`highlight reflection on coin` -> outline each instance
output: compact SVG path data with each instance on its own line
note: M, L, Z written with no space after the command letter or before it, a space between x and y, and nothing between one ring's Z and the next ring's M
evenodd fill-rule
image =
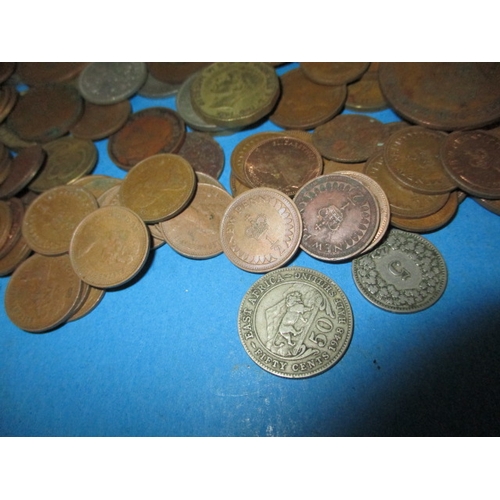
M247 292L241 303L238 318L238 330L243 346L253 361L265 370L275 375L288 378L304 378L319 374L330 368L340 360L348 349L353 334L353 317L349 301L337 284L325 275L310 269L299 267L289 267L273 271L260 278Z

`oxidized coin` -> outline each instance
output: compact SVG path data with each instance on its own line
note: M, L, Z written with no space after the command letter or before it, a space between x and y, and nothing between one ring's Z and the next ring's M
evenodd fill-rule
M352 83L347 86L347 98L345 104L345 108L360 111L376 111L384 109L388 107L388 104L382 93L378 80L378 72L368 71L357 81Z
M443 144L441 155L446 170L461 189L469 194L480 198L495 199L500 198L500 138L482 131L470 131L468 132L455 132L449 135Z
M152 75L149 72L147 78L143 86L138 90L138 95L148 98L155 99L163 98L177 94L181 84L172 84L163 82L157 79Z
M379 227L380 211L378 204L374 196L363 183L346 174L334 174L321 176L311 181L301 188L293 200L299 209L303 224L303 232L300 247L310 255L316 258L327 261L342 261L356 256L364 250L372 241Z
M314 146L302 140L289 136L284 136L264 139L253 147L246 156L244 162L245 177L249 182L250 187L267 187L277 189L291 197L305 184L321 174L323 170L323 161L321 156Z
M472 197L473 200L484 208L493 213L497 215L500 215L500 199L486 199L482 198Z
M11 216L12 219L8 236L6 241L2 244L0 244L0 259L7 255L12 249L20 238L22 234L22 230L21 229L25 211L24 205L19 198L12 197L7 202L10 208ZM3 227L0 229L3 233ZM1 220L0 222L0 228L1 226Z
M350 304L345 294L335 282L325 275L310 269L299 267L288 267L270 272L255 282L245 295L240 305L238 317L238 328L240 339L246 351L255 363L265 370L275 375L288 378L303 378L320 374L339 362L346 352L351 342L353 331L353 317Z
M4 256L0 260L0 276L6 276L11 274L20 264L22 262L28 258L32 251L31 249L27 244L25 240L21 235L17 242L11 250Z
M145 108L131 115L124 127L110 137L108 143L108 153L113 162L123 169L128 170L141 161L154 155L165 153L178 153L186 134L185 124L180 115L173 110L163 107Z
M94 62L89 65L81 72L78 82L78 87L82 96L91 103L104 105L111 104L126 100L138 91L146 81L147 73L147 69L145 63L141 62Z
M11 208L9 204L5 201L0 201L0 250L9 238L9 236L13 220L13 216Z
M186 160L176 154L159 154L141 161L128 172L122 183L119 191L120 203L137 213L145 222L152 223L161 221L175 216L185 208L193 197L196 186L196 178L193 168Z
M82 280L92 286L100 288L111 288L124 284L136 276L143 266L149 253L150 241L150 236L145 224L138 215L128 208L116 206L110 206L100 208L87 216L77 227L71 241L69 253L73 267Z
M88 63L80 62L17 62L16 73L23 83L29 86L37 86L49 83L57 83L68 82L76 78Z
M221 62L212 64L199 72L193 82L191 88L192 105L207 121L226 128L238 128L254 123L271 112L278 99L280 91L279 81L274 69L269 65L257 62L237 63L225 63Z
M249 272L262 273L276 269L286 264L295 254L299 246L302 230L302 223L299 211L290 198L278 190L267 188L254 188L239 195L228 207L223 217L220 228L221 240L223 251L230 261L238 267Z
M146 64L150 74L160 81L166 83L180 85L189 77L210 64L206 62L150 62Z
M340 85L352 82L360 78L367 70L370 64L365 62L303 62L299 64L307 77L318 84L327 85Z
M83 317L88 314L97 307L103 298L106 292L104 289L89 286L89 292L83 303L80 306L67 321L74 321Z
M355 283L359 290L365 298L380 308L393 312L404 313L410 313L420 311L433 305L441 296L446 288L447 280L447 270L445 262L438 249L431 243L419 235L398 230L392 229L384 243L371 252L354 260L352 266L352 271Z

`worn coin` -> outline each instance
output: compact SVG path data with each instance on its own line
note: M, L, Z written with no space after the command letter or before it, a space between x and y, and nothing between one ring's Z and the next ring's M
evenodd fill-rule
M238 316L238 332L244 348L253 361L263 369L275 375L288 378L305 378L319 374L331 368L344 356L351 342L353 331L353 317L350 304L345 294L335 282L325 275L314 270L300 267L288 267L270 272L255 282L246 293L240 305Z
M10 252L22 235L22 224L25 212L24 204L22 202L19 198L12 197L7 202L9 206L11 214L11 220L9 233L6 241L2 244L0 244L0 259L2 258Z
M69 322L77 320L83 317L88 314L97 307L102 300L107 290L89 286L89 292L82 304L78 308L67 321Z
M172 84L163 82L157 79L150 73L148 73L147 79L141 88L139 89L138 94L140 96L152 99L158 99L170 96L177 94L181 84Z
M158 80L169 84L180 85L186 81L186 79L210 64L206 62L149 62L146 63L149 73Z
M398 230L392 229L383 243L371 252L354 260L352 264L352 271L355 283L359 290L365 298L380 308L393 312L404 313L411 313L423 310L434 304L441 296L446 288L447 280L447 270L445 262L439 250L429 241L417 234Z
M36 145L36 141L26 141L22 139L9 128L5 123L0 124L0 142L6 146L10 149L14 151L19 151L24 148Z
M37 86L49 83L58 83L69 82L78 76L88 63L80 62L18 62L16 69L16 73L23 83L29 86Z
M16 243L12 249L4 256L0 260L0 276L7 276L14 272L14 271L23 261L27 259L32 252L31 248L27 244L25 239L21 236Z
M13 220L13 216L12 212L11 207L8 202L0 200L0 250L9 238L9 236Z
M112 177L105 175L88 175L90 176L85 176L71 183L72 186L84 187L86 189L97 199L108 190L112 187L121 184L122 180L117 178Z
M347 96L345 104L345 108L360 111L376 111L384 109L388 107L388 104L382 93L378 80L378 76L377 72L367 71L359 80L352 83L347 86Z
M340 85L349 83L358 79L366 72L369 67L370 63L360 62L303 62L299 64L307 77L314 82L324 85Z

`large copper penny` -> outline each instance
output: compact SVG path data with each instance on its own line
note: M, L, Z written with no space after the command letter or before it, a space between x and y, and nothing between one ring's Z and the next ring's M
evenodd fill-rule
M412 122L431 128L443 130L452 130L481 127L500 119L500 63L451 62L445 63L413 63L379 63L379 78L382 91L390 105L402 116Z
M298 249L302 232L302 223L299 211L289 197L277 190L269 188L255 188L241 194L229 205L222 219L220 231L223 252L233 264L246 271L257 273L264 273L284 266L295 254Z
M148 69L151 74L160 81L166 83L180 85L189 77L210 64L205 62L150 62L146 64Z
M319 84L326 85L340 85L352 82L360 78L367 70L370 64L365 62L303 62L299 65L309 79Z
M342 261L359 255L372 241L379 227L380 211L377 201L371 191L367 189L363 183L346 174L335 174L321 176L311 181L301 188L295 197L294 201L300 212L303 223L303 233L300 246L305 251L312 256L321 260L330 261Z
M169 108L161 107L145 108L131 115L122 129L111 136L108 142L108 152L113 162L123 169L128 170L142 160L154 155L165 153L178 153L186 134L185 124L179 114Z
M18 62L16 72L23 83L29 86L37 86L49 83L57 83L68 82L76 78L80 73L88 64L83 62Z

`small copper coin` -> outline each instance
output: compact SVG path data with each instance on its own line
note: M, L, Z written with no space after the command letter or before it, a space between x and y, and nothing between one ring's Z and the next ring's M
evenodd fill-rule
M7 276L13 273L16 268L25 260L27 259L32 252L31 248L27 244L25 240L21 235L17 242L11 250L4 257L0 258L0 276Z
M151 156L164 153L177 153L182 145L186 134L185 124L179 114L169 108L161 107L154 107L142 110L132 114L123 128L111 136L108 142L108 153L113 162L123 169L128 170L141 161Z
M281 94L276 107L269 118L271 122L285 129L312 129L330 120L342 110L347 94L346 85L326 86L315 83L306 77L300 68L296 68L280 76L281 88Z
M314 179L301 188L295 197L294 201L298 208L303 222L303 233L300 247L310 255L318 259L332 262L345 260L359 255L372 241L379 227L380 219L380 210L376 198L372 193L363 183L347 174L334 174L324 175Z
M299 64L307 77L314 82L324 85L340 85L352 82L360 78L367 70L370 63L356 62L303 62Z
M290 136L283 136L279 137L264 139L250 150L244 160L245 176L249 181L251 187L267 187L277 189L291 197L305 184L310 180L320 175L323 170L323 161L317 149L307 142Z
M152 223L159 222L175 216L187 206L194 194L196 185L196 178L193 168L186 160L176 154L160 154L148 158L139 163L128 172L120 187L119 195L121 204L136 212L145 222Z
M34 254L19 265L10 278L5 294L5 309L10 320L18 327L28 332L41 333L52 329L64 323L71 315L79 302L84 285L74 271L67 254L58 256L46 256L38 254Z
M79 119L83 111L83 102L78 90L67 84L48 84L29 89L25 94L20 97L18 102L8 117L6 122L9 128L21 138L27 141L46 142L52 141L66 134L69 130Z
M137 214L128 208L116 206L107 206L99 209L90 214L79 224L74 233L71 241L69 253L73 267L80 278L89 285L99 288L112 288L123 284L134 278L144 265L149 252L150 242L150 236L145 224Z
M449 135L443 145L441 152L443 162L447 172L462 190L471 195L479 198L496 199L500 198L500 139L483 131L471 131L467 132L455 132Z
M288 196L277 190L269 188L255 188L241 194L229 205L222 219L220 230L221 240L223 251L230 261L238 267L248 272L261 273L267 272L283 266L293 257L298 249L302 232L302 223L299 211L296 206Z
M349 114L343 114L316 128L313 133L313 143L324 158L340 162L358 163L366 161L369 157L375 153L379 147L384 129L383 125L380 121L365 115Z
M150 62L146 64L151 75L160 81L166 83L180 85L189 77L210 64L205 62Z
M12 221L8 237L2 247L0 244L0 259L7 255L12 249L20 238L22 234L21 229L25 211L24 205L20 199L14 197L9 199L7 203L9 205L12 217Z
M88 63L80 62L21 62L17 64L16 72L23 83L29 86L37 86L52 83L58 83L69 82L78 76Z

